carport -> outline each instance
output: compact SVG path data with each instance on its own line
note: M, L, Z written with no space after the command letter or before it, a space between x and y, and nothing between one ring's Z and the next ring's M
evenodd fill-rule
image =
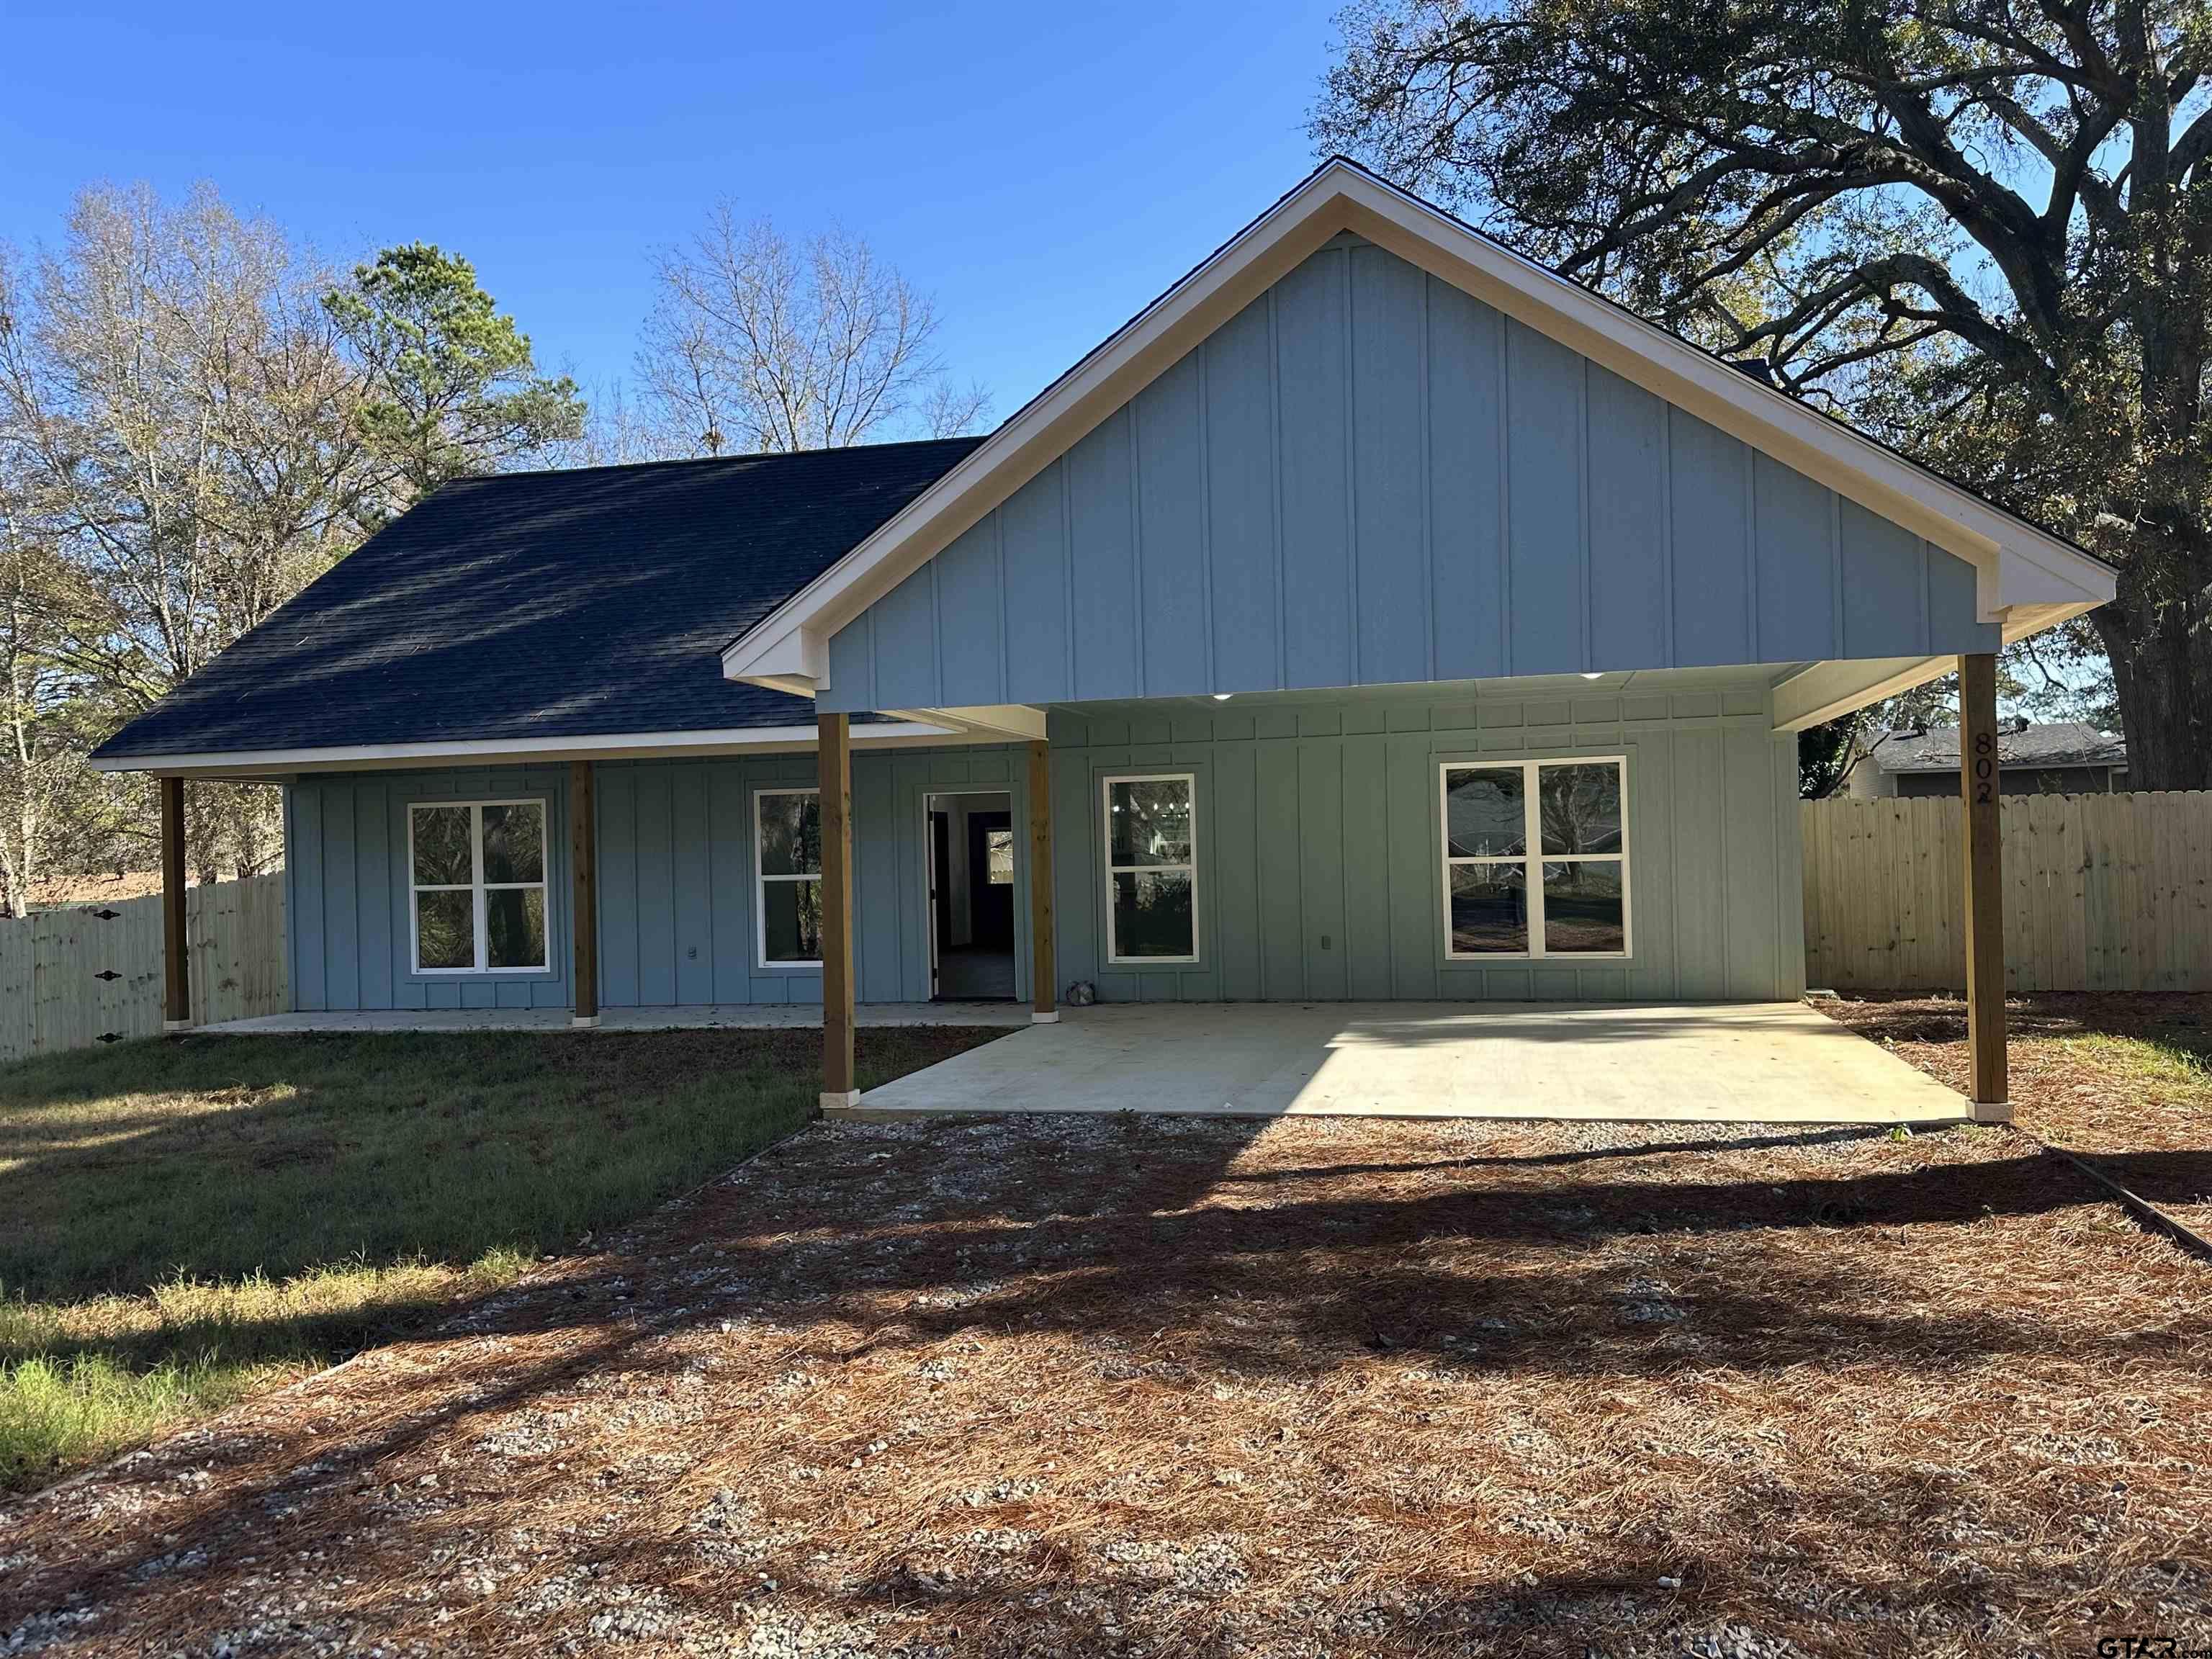
M833 1109L829 1115L876 1118L944 1113L1141 1113L1217 1116L1343 1115L1838 1124L1932 1124L1969 1121L1970 1106L1960 1095L1800 1002L1711 1004L1377 1004L1120 1005L1066 1010L1059 1024L1035 1025L868 1092L860 1106Z

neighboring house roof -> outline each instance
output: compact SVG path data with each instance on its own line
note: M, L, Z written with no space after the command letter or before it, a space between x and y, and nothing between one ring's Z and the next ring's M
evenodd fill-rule
M718 671L717 651L835 561L977 446L962 438L811 452L499 475L450 483L384 529L95 752L98 763L184 755L811 726L807 700L727 680Z
M1975 566L1979 619L2001 623L2008 641L2057 623L2112 598L2112 569L2067 541L1984 500L1583 287L1519 256L1492 238L1343 158L1332 158L1006 422L978 449L822 574L728 644L721 660L730 677L808 693L827 684L829 637L886 594L1333 236L1350 230ZM1826 700L1796 712L1806 720L1826 717L1943 672L1941 658L1887 671L1869 684L1822 690Z
M2081 722L2056 722L2000 732L1998 739L2000 768L2037 768L2126 765L2125 740ZM1960 738L1956 726L1917 732L1895 732L1872 750L1872 758L1882 770L1892 773L1955 771L1960 764Z

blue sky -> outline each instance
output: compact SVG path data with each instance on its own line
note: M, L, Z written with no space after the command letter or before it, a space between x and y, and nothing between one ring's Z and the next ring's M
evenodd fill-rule
M990 387L1002 417L1304 174L1315 158L1302 129L1333 45L1334 0L1206 8L1103 5L1084 10L1024 4L588 6L569 3L179 8L0 0L9 59L17 69L0 111L0 237L24 246L57 239L71 195L87 181L145 179L168 192L203 178L341 258L418 237L467 254L488 288L533 337L542 363L568 367L587 384L627 374L655 247L683 237L722 194L796 233L842 219L938 298L951 366Z

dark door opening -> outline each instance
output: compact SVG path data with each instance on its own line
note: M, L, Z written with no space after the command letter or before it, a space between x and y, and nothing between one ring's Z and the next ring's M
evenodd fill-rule
M1011 1000L1015 996L1013 834L1011 796L1002 793L980 795L933 795L928 800L929 896L933 1000Z

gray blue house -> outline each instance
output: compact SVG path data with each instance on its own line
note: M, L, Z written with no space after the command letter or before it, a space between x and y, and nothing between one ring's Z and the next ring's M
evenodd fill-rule
M100 751L104 768L284 783L292 984L301 1009L604 1006L824 1001L833 1036L852 1005L1000 991L1049 1014L1079 981L1105 1001L1790 1000L1803 989L1795 733L2087 610L2112 592L2106 566L1343 162L1328 163L987 438L487 477L448 485L386 530Z

